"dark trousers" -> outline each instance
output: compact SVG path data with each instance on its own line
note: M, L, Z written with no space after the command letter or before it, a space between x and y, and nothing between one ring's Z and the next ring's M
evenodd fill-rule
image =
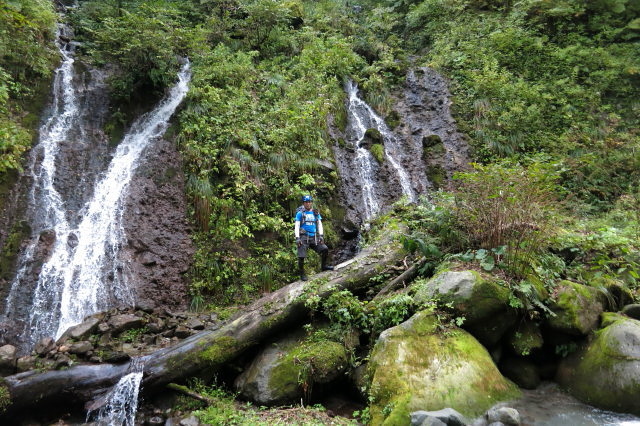
M328 247L323 243L319 243L316 236L310 237L307 235L301 235L300 239L301 243L298 247L297 251L298 257L298 264L300 272L303 273L304 261L307 255L307 252L309 248L315 251L320 255L322 267L326 266L328 254Z

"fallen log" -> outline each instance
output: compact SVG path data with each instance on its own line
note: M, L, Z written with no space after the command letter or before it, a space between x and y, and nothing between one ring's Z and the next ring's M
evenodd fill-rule
M141 358L144 368L142 388L146 394L165 388L168 383L182 382L189 377L212 374L245 351L288 327L301 325L307 320L310 308L305 303L310 296L323 298L340 289L357 291L367 287L370 279L377 275L388 266L400 262L405 254L401 245L396 240L397 232L385 232L380 239L362 250L360 254L350 261L338 266L334 271L320 273L307 282L297 281L261 298L246 308L245 312L216 329L208 329L193 335L171 347L162 349ZM99 398L129 371L130 363L118 365L105 364L76 366L68 369L43 372L31 371L6 377L0 383L0 420L11 418L14 413L63 403L91 405L92 400Z

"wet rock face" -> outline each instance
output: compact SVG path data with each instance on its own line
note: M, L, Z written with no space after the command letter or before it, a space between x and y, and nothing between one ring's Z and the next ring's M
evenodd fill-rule
M400 118L399 124L394 130L411 148L415 157L422 159L422 164L415 165L416 173L424 172L429 178L430 188L446 187L448 181L454 172L465 168L469 160L468 145L463 135L458 132L455 121L451 115L450 107L451 103L447 80L433 69L426 67L421 67L408 72L404 89L401 93L397 94L393 109Z
M29 155L29 163L17 181L0 215L0 251L11 257L11 264L4 265L0 282L0 315L6 313L10 316L0 326L5 332L0 334L0 343L11 343L19 346L29 316L28 312L42 266L50 256L57 237L54 231L45 227L46 219L42 209L37 207L32 201L43 197L43 189L35 184L34 175L43 173L40 165L44 156L43 147L39 144L33 147ZM73 85L77 93L77 125L69 128L66 140L59 143L55 166L57 171L53 184L67 210L67 216L70 226L77 226L81 218L78 212L93 194L94 182L107 164L109 148L108 138L102 129L108 115L107 72L91 69L87 69L74 75ZM16 272L19 257L32 242L36 242L34 257L25 266L24 277L14 291L16 295L11 306L11 312L7 312L7 301ZM23 231L19 243L12 241L20 228L28 228L28 232ZM72 234L66 243L72 248L77 242L77 237ZM45 120L54 108L52 104L44 112ZM18 247L10 247L11 243Z
M146 154L144 163L140 165L131 183L125 213L125 228L128 239L125 251L130 263L131 282L137 283L136 290L138 303L167 307L171 309L184 309L186 305L188 285L185 275L190 266L194 248L189 235L190 230L187 219L184 179L181 160L172 142L162 140L155 144Z
M448 186L453 173L466 167L468 160L468 145L463 135L457 131L455 120L451 116L450 107L451 101L446 80L432 69L424 67L409 71L404 85L393 97L393 107L385 120L390 129L397 139L397 148L401 151L400 162L408 174L412 189L416 195L426 194L430 190ZM341 177L340 194L341 203L346 209L343 228L349 230L358 229L363 222L362 198L353 195L362 193L358 184L357 171L350 167L355 151L349 141L350 128L340 129L337 124L329 122L329 132L334 142L334 153ZM387 160L376 165L377 181L376 193L383 205L383 211L399 198L402 193L397 173ZM375 133L365 136L364 144L374 144Z
M183 309L187 302L187 284L184 274L189 268L193 250L186 221L186 205L181 161L173 144L163 139L153 142L145 153L130 185L125 203L124 224L127 240L120 243L125 267L117 272L127 276L137 302L156 308ZM55 232L43 227L42 209L30 207L30 201L39 199L43 192L41 188L34 187L31 172L25 172L16 185L16 190L0 217L0 254L11 244L11 252L4 257L11 260L12 266L2 264L0 280L0 345L8 343L21 347L21 340L29 321L29 311L42 266L50 256L57 239ZM79 126L70 130L68 139L60 143L56 161L55 187L63 199L69 225L75 228L82 219L81 211L93 195L96 182L107 167L114 149L103 129L108 113L108 96L104 82L105 76L92 69L77 74L74 86L78 92ZM9 312L7 299L15 276L20 252L24 252L31 243L36 242L34 259L26 263L23 277L16 287ZM43 156L40 146L32 149L31 160L36 174ZM65 243L73 249L78 245L78 237L72 232ZM25 223L28 230L17 240L20 223ZM113 300L110 306L121 306L122 300Z

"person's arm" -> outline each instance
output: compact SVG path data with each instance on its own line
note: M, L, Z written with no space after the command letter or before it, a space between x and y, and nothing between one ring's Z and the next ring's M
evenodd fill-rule
M323 227L321 219L318 219L317 222L317 232L320 237L323 238L323 233L324 235L323 228Z
M300 220L297 219L299 218L296 218L294 230L294 235L297 240L300 236Z

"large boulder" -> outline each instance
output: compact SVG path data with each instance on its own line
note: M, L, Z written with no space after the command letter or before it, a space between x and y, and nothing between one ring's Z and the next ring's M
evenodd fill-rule
M486 349L471 335L464 330L453 328L443 332L435 315L427 310L416 314L404 323L383 332L376 343L370 358L369 369L370 384L369 389L371 404L372 425L409 425L411 412L418 410L438 410L444 407L450 407L471 418L481 414L497 402L511 399L519 395L519 389L500 374Z
M585 335L597 328L600 314L604 311L605 301L605 296L595 288L565 280L560 282L556 290L554 299L550 304L550 309L555 315L548 318L547 323L550 328L556 331L572 335Z
M346 349L340 344L332 341L300 341L294 336L280 341L265 348L236 380L235 385L241 395L260 405L272 405L299 402L300 398L309 396L311 390L314 385L327 383L344 373L348 365Z
M467 271L444 271L420 286L415 295L415 299L418 303L436 299L440 304L452 306L458 314L465 317L464 328L472 333L480 342L489 347L494 346L508 329L514 325L517 317L515 312L510 308L509 303L510 290L493 279L487 277L476 271L465 270Z
M616 313L604 313L602 317L602 328L594 333L593 339L583 347L566 358L560 363L556 380L574 396L589 404L606 409L621 412L627 412L640 415L640 350L640 321Z

